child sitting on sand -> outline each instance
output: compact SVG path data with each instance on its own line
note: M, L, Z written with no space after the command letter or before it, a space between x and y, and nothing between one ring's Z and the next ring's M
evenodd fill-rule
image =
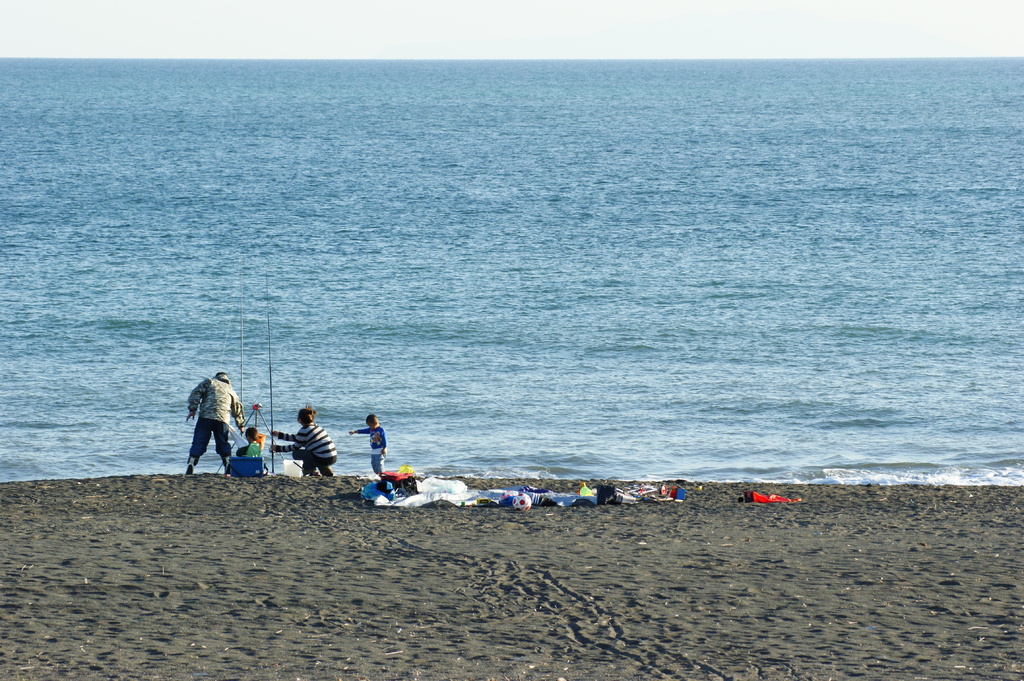
M235 456L244 457L258 457L262 455L262 450L265 439L265 434L259 433L256 427L248 427L245 432L246 439L249 443L247 446L238 448Z
M365 420L368 428L349 431L349 435L356 434L370 434L371 456L371 464L375 473L379 475L384 471L383 464L387 454L387 445L386 434L375 414L369 414Z

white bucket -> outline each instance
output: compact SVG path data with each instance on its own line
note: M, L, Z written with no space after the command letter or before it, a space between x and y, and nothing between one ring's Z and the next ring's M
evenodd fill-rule
M283 468L282 473L287 476L294 477L302 477L302 466L301 462L293 460L282 460Z

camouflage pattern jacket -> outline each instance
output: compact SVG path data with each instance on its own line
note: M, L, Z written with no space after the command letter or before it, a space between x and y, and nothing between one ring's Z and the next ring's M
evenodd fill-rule
M188 410L197 412L199 418L206 418L226 423L233 417L239 429L242 430L244 425L244 412L240 401L229 382L214 378L207 379L201 382L190 394L188 400Z

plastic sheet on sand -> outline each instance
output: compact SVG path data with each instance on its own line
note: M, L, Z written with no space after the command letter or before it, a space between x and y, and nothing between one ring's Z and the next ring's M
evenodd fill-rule
M384 494L375 498L374 504L380 506L409 507L419 507L435 501L443 500L458 505L465 503L474 502L478 499L487 499L498 501L511 491L519 491L518 488L482 490L469 489L462 481L429 477L417 483L419 493L412 496L390 500ZM543 495L561 506L568 506L580 498L578 494L550 492Z

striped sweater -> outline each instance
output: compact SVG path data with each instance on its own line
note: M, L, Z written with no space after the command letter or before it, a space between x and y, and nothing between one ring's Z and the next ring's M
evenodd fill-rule
M288 452L293 451L297 448L304 448L319 458L328 459L336 455L335 445L324 429L314 424L302 427L296 434L279 433L278 437L281 441L295 443L286 445L278 444L276 450L282 452Z

